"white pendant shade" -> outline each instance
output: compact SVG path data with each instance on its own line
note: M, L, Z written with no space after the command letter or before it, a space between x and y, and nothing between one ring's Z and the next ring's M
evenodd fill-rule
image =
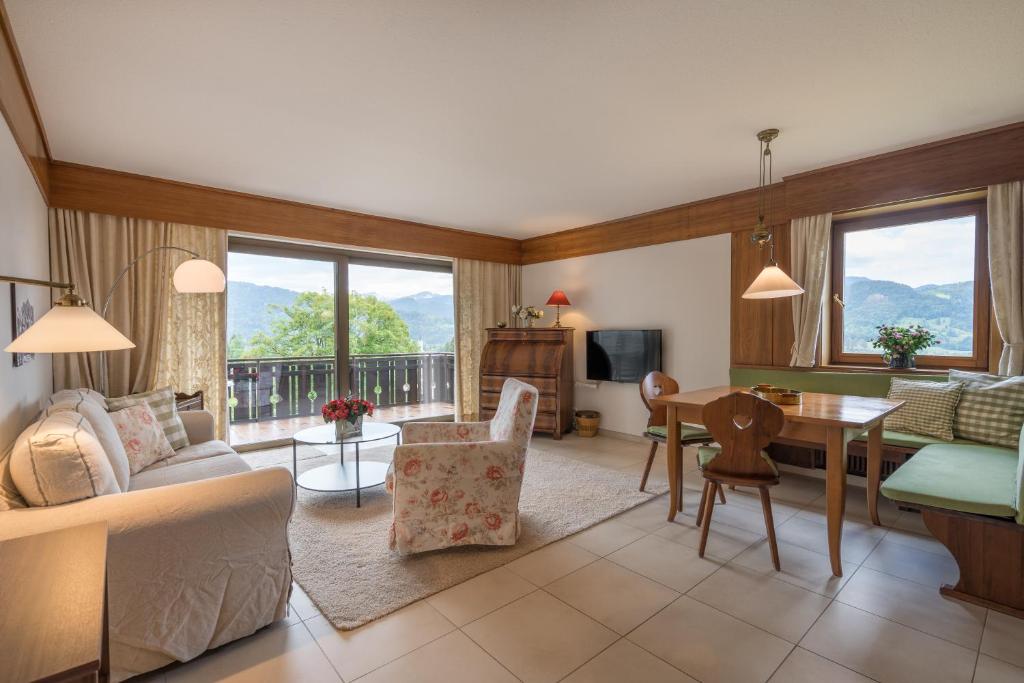
M88 306L68 306L56 305L3 350L10 353L46 353L91 352L134 348L135 344L102 318Z
M226 282L225 274L217 265L207 260L196 258L192 258L179 265L173 274L173 283L176 290L181 293L218 293L224 291Z
M753 282L741 296L745 299L766 299L787 297L803 294L804 290L781 269L776 265L770 265L765 267Z

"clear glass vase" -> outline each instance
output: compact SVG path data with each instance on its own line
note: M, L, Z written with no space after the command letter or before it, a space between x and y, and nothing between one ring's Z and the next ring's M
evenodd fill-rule
M353 422L347 419L337 420L334 422L336 439L339 441L354 436L362 435L363 415L359 415Z

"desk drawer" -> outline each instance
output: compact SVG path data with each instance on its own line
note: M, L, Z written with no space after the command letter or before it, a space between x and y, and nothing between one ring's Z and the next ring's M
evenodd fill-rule
M512 377L535 387L541 395L555 395L557 392L557 379L552 377ZM495 392L500 394L504 383L508 377L497 375L483 375L481 378L481 386L480 388L482 392Z
M487 409L496 410L500 399L500 393L490 392L481 392L480 403L481 409ZM543 395L539 397L538 406L538 414L546 412L555 413L557 406L557 402L555 396L545 396Z

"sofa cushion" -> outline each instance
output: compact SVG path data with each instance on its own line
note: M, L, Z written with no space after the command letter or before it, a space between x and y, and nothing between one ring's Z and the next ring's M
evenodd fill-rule
M0 512L15 509L20 509L29 506L18 490L10 471L10 461L12 453L12 448L7 448L4 452L0 453Z
M174 391L168 386L148 392L140 393L122 397L106 399L107 409L111 412L144 402L150 406L159 421L172 448L177 450L190 444L183 424L177 413Z
M76 412L62 411L45 417L25 429L16 441L10 464L12 478L20 493L31 506L51 506L108 494L120 492L110 463L92 428L84 416Z
M97 402L86 394L88 390L61 391L51 397L49 405L43 412L44 417L62 411L70 411L83 415L91 426L110 463L119 487L122 491L127 490L130 476L130 464L118 431L106 409L105 405ZM54 402L58 395L64 399Z
M156 462L172 456L174 452L149 404L141 403L108 413L116 428L128 457L131 473L135 474Z
M236 452L224 454L162 467L152 467L133 476L128 490L134 491L213 478L250 471L251 469Z
M937 444L924 447L885 480L881 487L882 494L893 500L976 514L1000 517L1013 517L1017 511L1017 483L1018 451L991 446L955 444Z
M94 390L86 388L79 388L77 389L66 389L58 391L51 395L47 401L48 406L69 402L77 403L83 400L88 401L106 410L106 400L102 394Z
M961 382L939 382L906 380L894 378L891 383L888 398L895 400L902 400L906 403L885 419L884 426L888 430L933 436L948 442L953 440L953 421L957 405L963 386Z
M703 426L680 423L680 436L682 440L705 438L711 440L711 435ZM646 429L646 433L652 435L662 438L667 438L667 426L651 426Z
M148 469L170 466L236 452L229 445L219 440L210 440L200 443L195 443L177 451L170 457L152 464Z
M1024 376L1009 377L979 373L950 370L950 381L962 381L964 385L954 421L954 432L956 436L978 442L1010 448L1017 448L1019 436L1024 420Z

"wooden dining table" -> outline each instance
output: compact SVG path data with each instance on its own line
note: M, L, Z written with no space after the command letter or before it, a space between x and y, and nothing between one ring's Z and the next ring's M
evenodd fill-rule
M847 448L849 441L867 432L867 498L869 513L873 523L879 525L877 504L881 472L883 419L903 405L903 401L857 396L805 392L799 405L779 405L785 416L785 424L776 441L780 443L820 448L824 446L826 454L826 501L827 539L832 571L835 576L842 576L841 545L846 496ZM734 392L751 392L748 387L718 386L710 388L659 396L651 402L667 407L667 437L670 498L668 520L673 521L680 506L682 491L682 448L680 442L680 423L703 424L702 411L706 404Z

